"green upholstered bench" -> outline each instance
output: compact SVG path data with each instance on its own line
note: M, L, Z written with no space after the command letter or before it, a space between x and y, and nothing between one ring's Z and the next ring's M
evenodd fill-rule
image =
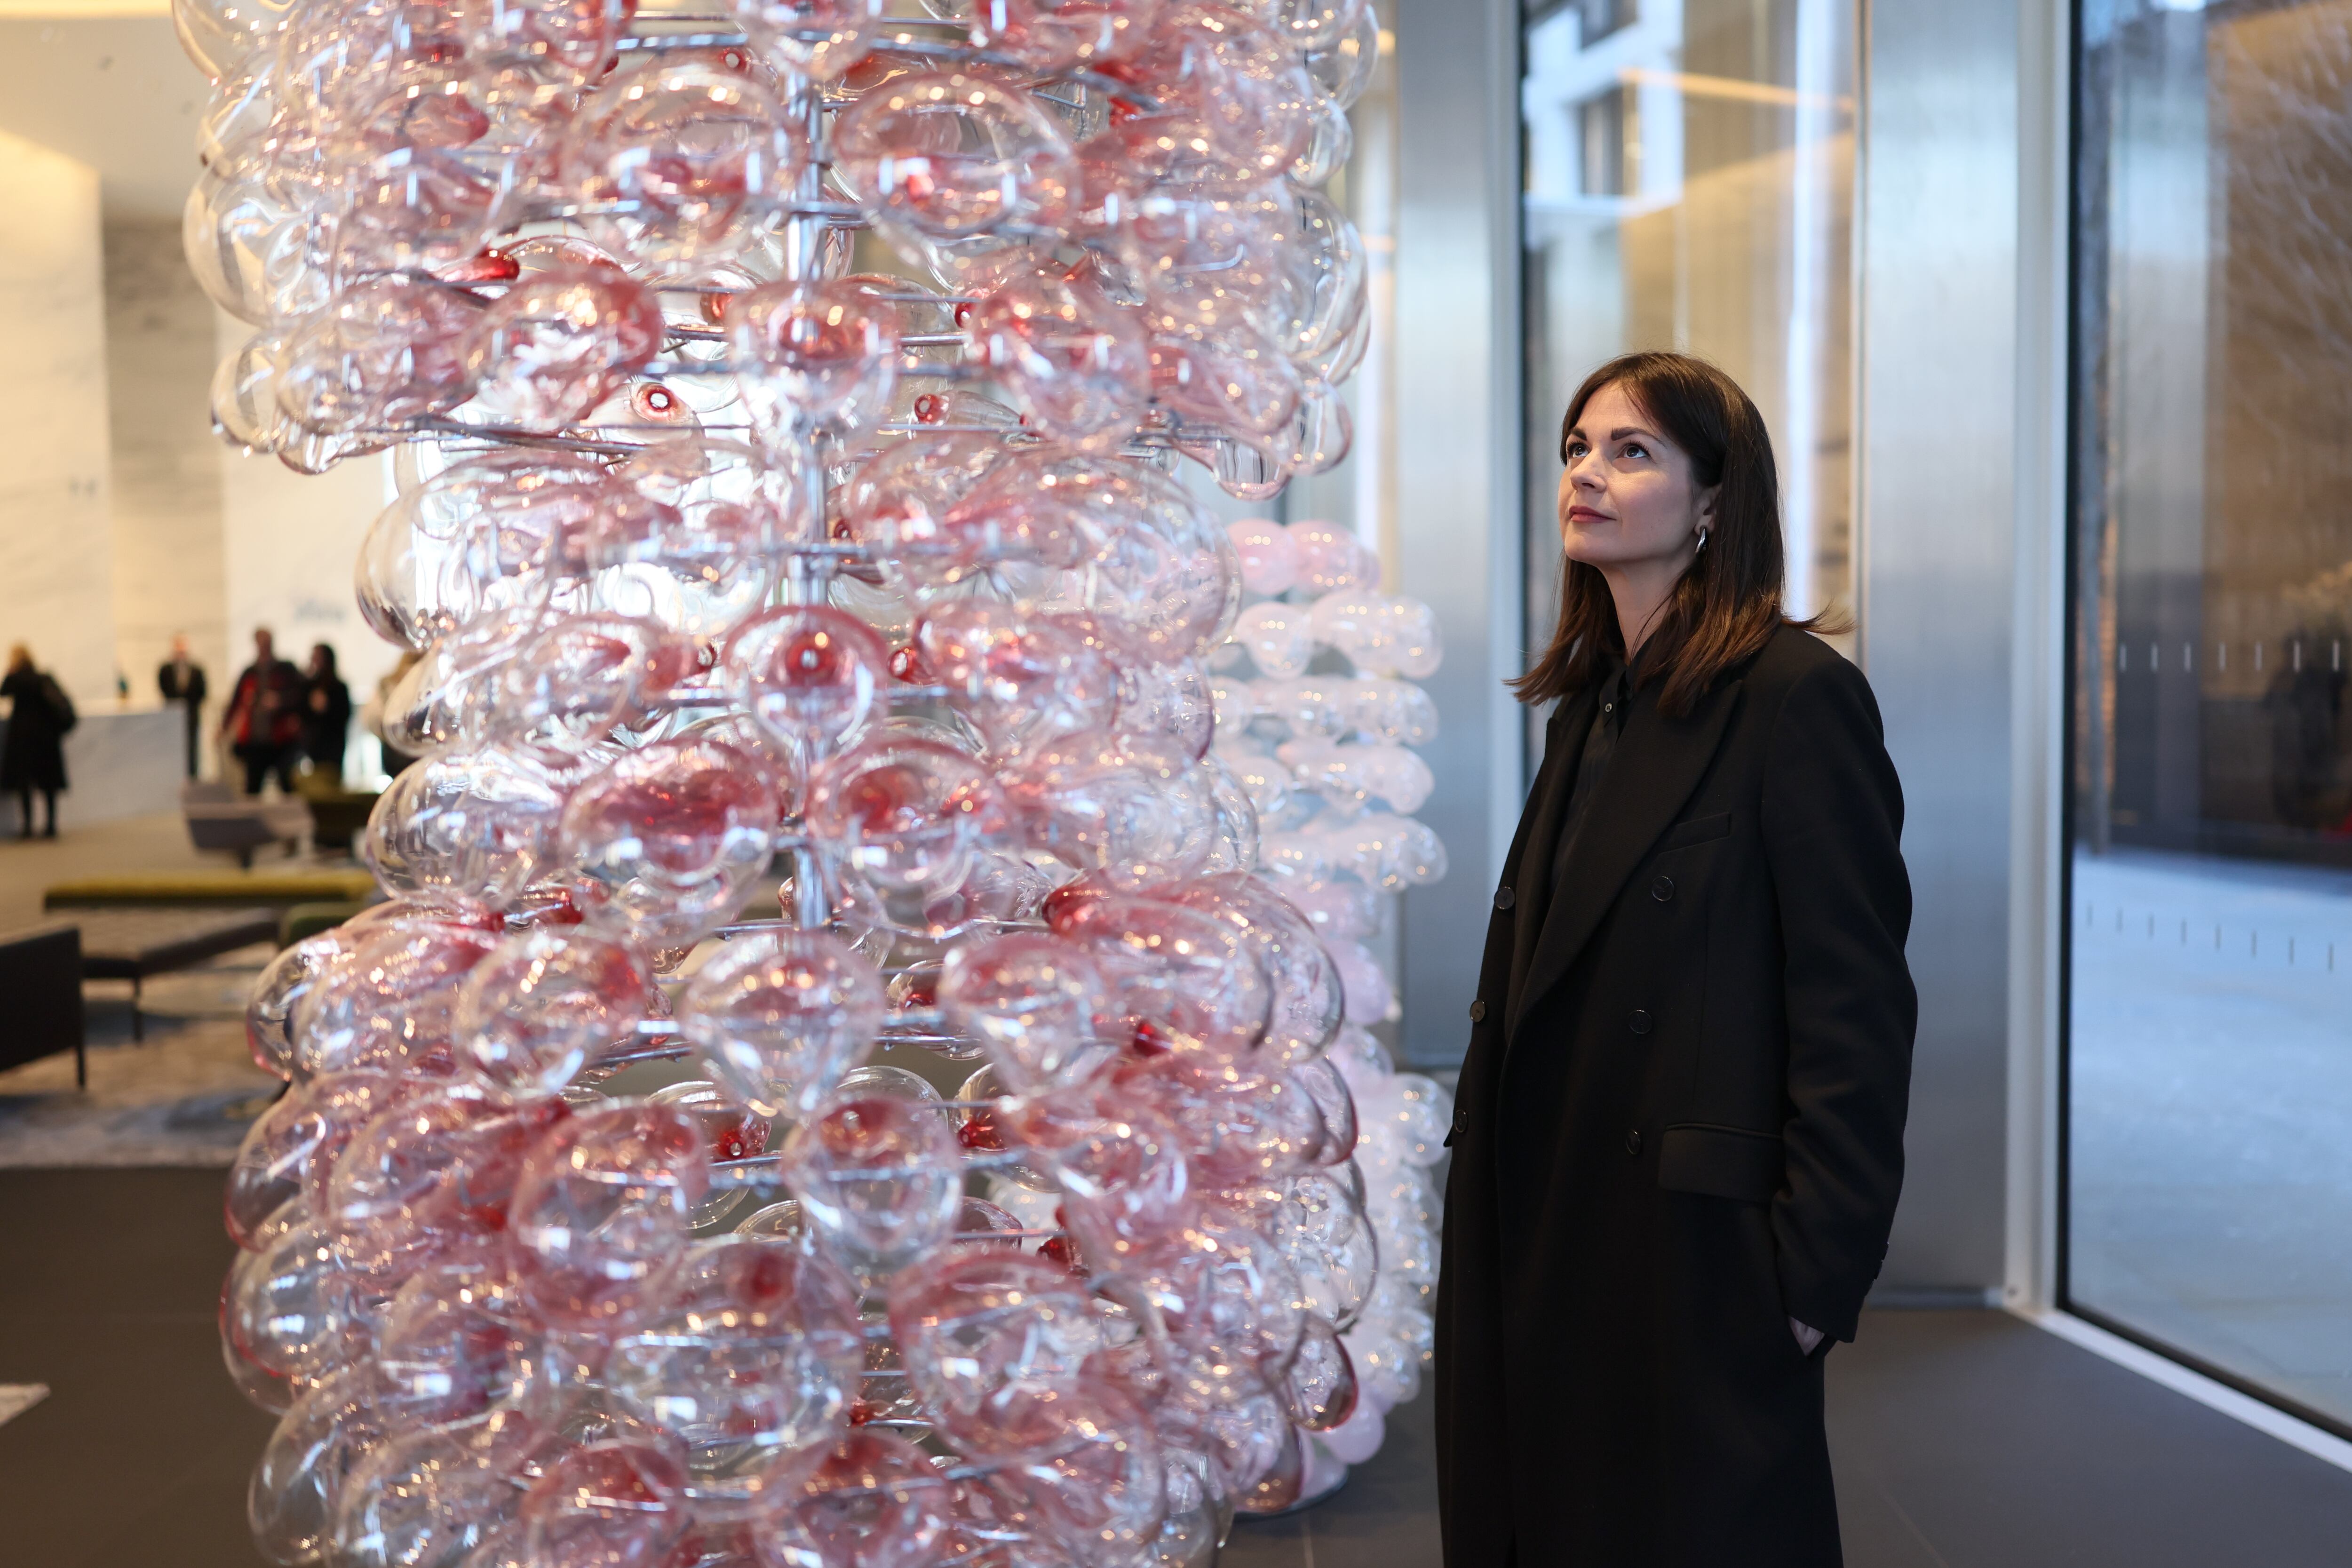
M51 886L44 894L45 910L119 907L213 908L283 910L300 903L364 901L376 890L373 877L363 869L352 868L251 872L202 870L131 873L86 877Z

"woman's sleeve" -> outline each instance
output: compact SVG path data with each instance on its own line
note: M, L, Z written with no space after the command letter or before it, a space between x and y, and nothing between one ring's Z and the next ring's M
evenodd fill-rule
M1903 811L1900 784L1885 749L1880 714L1864 678L1843 658L1832 658L1797 679L1776 721L1767 756L1760 817L1784 941L1789 1119L1783 1129L1785 1181L1771 1210L1783 1303L1788 1314L1842 1341L1853 1338L1862 1303L1883 1262L1899 1190L1916 997L1904 952L1912 910L1910 888L1899 845Z

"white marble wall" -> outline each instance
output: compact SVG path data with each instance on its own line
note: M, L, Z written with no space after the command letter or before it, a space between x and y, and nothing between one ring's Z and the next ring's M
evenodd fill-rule
M116 666L109 518L109 433L99 177L90 167L33 142L0 135L0 342L6 353L0 392L0 646L24 641L83 707L112 700Z
M155 674L176 632L188 636L193 655L210 675L215 705L225 694L229 668L221 445L210 428L207 395L215 360L214 310L186 268L178 223L110 217L105 226L106 356L110 415L114 614L118 657L138 702L156 701Z

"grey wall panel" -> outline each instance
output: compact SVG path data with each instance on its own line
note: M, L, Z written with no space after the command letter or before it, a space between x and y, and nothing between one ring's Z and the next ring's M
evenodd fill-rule
M1521 742L1515 704L1499 682L1521 669L1518 453L1517 12L1498 0L1398 0L1390 14L1397 38L1400 116L1396 364L1397 590L1430 601L1442 619L1445 664L1427 686L1441 712L1441 738L1426 754L1437 785L1421 814L1447 845L1451 869L1444 882L1409 893L1402 908L1402 1054L1417 1065L1454 1065L1462 1056L1492 889L1521 804Z
M1905 845L1916 900L1909 952L1921 1002L1905 1195L1881 1288L1890 1291L1988 1290L2003 1279L2011 773L2011 667L2015 552L2020 24L2016 0L1887 0L1872 7L1867 37L1863 247L1862 659L1877 693L1909 805Z

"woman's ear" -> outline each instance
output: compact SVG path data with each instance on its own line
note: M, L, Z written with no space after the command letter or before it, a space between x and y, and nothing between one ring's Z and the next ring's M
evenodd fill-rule
M1697 515L1701 523L1711 526L1715 522L1717 502L1722 489L1719 484L1702 490L1697 499Z

